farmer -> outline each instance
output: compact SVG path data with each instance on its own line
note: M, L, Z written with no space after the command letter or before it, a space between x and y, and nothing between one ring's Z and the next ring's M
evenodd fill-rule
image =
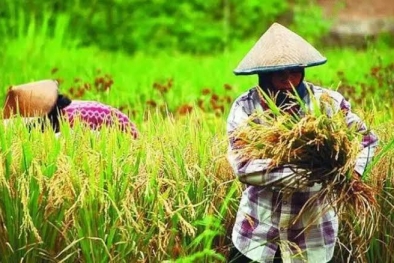
M59 93L57 80L44 80L15 86L9 89L6 96L5 105L3 111L3 116L6 121L18 114L25 119L41 119L41 125L45 127L45 118L47 118L55 132L60 132L60 120L67 121L72 128L77 119L87 126L92 130L99 130L103 125L108 126L119 127L122 131L130 133L135 138L137 138L138 132L136 127L124 113L110 106L94 101L70 100L69 98Z
M258 78L258 86L252 88L237 98L233 104L227 120L227 130L229 137L229 147L228 158L239 181L246 185L242 195L232 234L233 247L230 251L229 262L303 262L320 263L327 262L332 259L338 231L338 219L332 208L320 215L307 226L308 214L294 224L289 225L289 221L297 216L308 199L321 188L321 184L316 183L303 190L296 191L289 195L285 195L280 188L272 187L272 183L293 173L289 167L283 166L271 168L269 159L253 159L241 162L234 151L236 139L231 137L232 133L245 122L252 113L256 111L268 110L266 103L259 95L258 89L272 95L277 106L293 114L301 114L302 110L298 108L293 96L288 95L296 92L308 107L312 106L307 87L311 90L313 95L318 99L323 92L328 93L335 103L335 108L343 110L346 114L346 121L349 125L356 123L360 125L360 131L366 131L366 127L362 120L351 111L349 102L340 93L313 85L304 81L305 68L325 63L326 59L317 50L301 37L278 23L274 23L261 37L239 64L234 71L236 75L247 75L256 74ZM362 176L367 165L371 160L378 142L377 138L372 132L364 136L361 144L363 148L358 156L354 170L357 176ZM278 244L282 242L291 242L302 251L302 257L296 254L296 249L281 250ZM311 208L317 213L323 209L323 204L317 204Z

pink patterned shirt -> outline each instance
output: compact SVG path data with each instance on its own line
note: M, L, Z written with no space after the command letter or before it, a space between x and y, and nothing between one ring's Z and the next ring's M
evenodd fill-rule
M74 124L75 119L79 118L82 122L87 124L91 129L95 130L99 130L103 125L107 126L111 126L118 125L122 131L131 133L134 138L138 138L138 131L134 123L131 122L127 115L123 113L119 110L115 108L96 101L91 101L73 100L71 104L62 110L63 115L68 122L69 121L71 128Z

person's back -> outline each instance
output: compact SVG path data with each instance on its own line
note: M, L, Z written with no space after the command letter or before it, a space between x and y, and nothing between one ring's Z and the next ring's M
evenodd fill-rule
M119 110L111 106L96 101L74 100L71 103L71 104L61 110L62 115L65 120L70 123L71 128L72 127L76 118L79 118L81 122L87 124L90 128L94 130L98 130L104 126L118 126L121 130L125 132L129 132L136 138L138 133L135 125L130 120L128 116Z

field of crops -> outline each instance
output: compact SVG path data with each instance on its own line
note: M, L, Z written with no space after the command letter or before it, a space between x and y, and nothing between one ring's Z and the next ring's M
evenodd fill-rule
M50 38L34 28L24 36L7 40L0 51L0 98L4 101L6 91L9 86L37 80L53 78L59 80L61 92L75 99L97 100L117 107L129 115L140 131L140 138L136 140L117 130L104 129L99 133L88 132L78 125L73 131L64 125L62 135L57 139L52 132L28 131L19 121L11 126L0 125L0 262L215 262L224 262L230 243L231 230L243 186L236 179L226 160L227 142L225 130L227 113L232 102L240 93L256 84L256 76L237 77L231 72L253 44L253 40L239 45L233 49L210 55L191 55L175 51L137 52L131 55L120 51L106 51L96 47L79 47L60 33ZM394 90L394 49L377 42L364 51L348 48L318 47L328 59L327 64L306 70L306 79L318 85L340 90L351 102L354 109L380 137L380 148L368 174L379 187L378 201L381 213L370 219L377 229L363 262L394 262L394 224L393 154L394 147L392 98ZM340 243L346 244L346 226L343 227ZM350 252L338 249L338 258L347 256ZM357 210L352 218L357 226Z

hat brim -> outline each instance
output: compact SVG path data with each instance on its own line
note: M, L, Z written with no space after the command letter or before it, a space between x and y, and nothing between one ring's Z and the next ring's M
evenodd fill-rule
M261 73L279 71L288 69L303 68L311 67L321 65L327 62L327 59L321 61L313 63L307 64L298 64L288 65L268 66L252 68L245 70L235 70L233 71L235 75L249 75Z

